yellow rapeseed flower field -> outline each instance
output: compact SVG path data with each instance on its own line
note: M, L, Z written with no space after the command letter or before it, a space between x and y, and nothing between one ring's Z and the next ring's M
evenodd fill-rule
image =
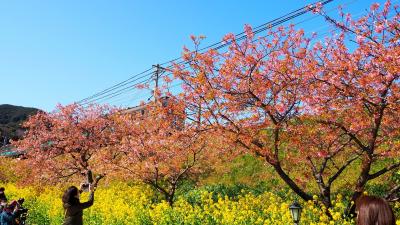
M171 208L166 201L156 201L154 192L146 186L134 185L129 185L125 183L115 183L106 187L99 187L95 194L95 204L84 212L84 224L96 225L105 224L109 225L138 224L155 224L159 225L176 224L186 225L193 224L211 224L244 225L293 224L288 208L291 202L281 198L269 191L257 196L245 193L234 200L224 196L219 196L217 200L213 199L213 194L206 191L200 191L199 201L192 203L182 197L179 197ZM63 188L47 187L39 191L31 187L18 188L13 184L4 184L9 199L16 199L23 196L26 200L25 205L29 209L28 222L33 225L62 224L63 214L61 199ZM324 212L324 208L312 202L302 202L303 210L301 224L320 225L327 224L332 225L336 224L341 225L354 224L354 222L343 219L342 213L346 207L342 202L342 196L338 195L330 212L333 218L328 218ZM88 198L87 193L81 196L81 202ZM399 207L398 203L395 207Z

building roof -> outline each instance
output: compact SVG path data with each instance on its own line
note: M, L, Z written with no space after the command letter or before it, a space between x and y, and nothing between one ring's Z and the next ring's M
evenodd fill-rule
M11 157L17 157L26 153L26 151L22 150L19 149L11 145L8 145L0 147L0 156Z
M134 113L145 109L149 103L145 103L145 104L133 107L128 108L121 111L120 112L124 114L127 113ZM168 99L171 97L165 96L159 98L161 101L164 107L165 106L168 104Z

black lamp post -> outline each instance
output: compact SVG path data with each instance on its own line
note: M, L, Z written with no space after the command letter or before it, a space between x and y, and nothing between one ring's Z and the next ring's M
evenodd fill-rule
M301 205L297 202L296 201L292 203L293 204L289 206L289 210L290 210L293 221L295 225L298 225L301 217L301 213L302 209Z

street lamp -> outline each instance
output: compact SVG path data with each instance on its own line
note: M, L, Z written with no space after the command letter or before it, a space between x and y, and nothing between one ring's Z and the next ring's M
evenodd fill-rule
M296 201L292 203L293 204L289 206L289 210L290 210L293 221L295 225L298 225L301 217L301 213L302 209L301 205L297 202Z

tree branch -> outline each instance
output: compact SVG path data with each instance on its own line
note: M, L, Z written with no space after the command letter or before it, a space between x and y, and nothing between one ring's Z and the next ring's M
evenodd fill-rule
M331 121L321 120L317 120L317 122L328 125L332 125L337 127L339 128L347 134L351 139L355 141L360 148L364 151L368 152L368 148L362 143L360 139L358 139L356 135L352 133L343 125L337 122Z
M387 172L388 172L399 167L400 167L400 162L396 163L390 166L384 168L372 174L371 174L368 176L369 180L375 179L376 178L386 173Z
M334 182L347 167L348 166L354 161L360 157L358 155L354 157L346 161L347 162L343 165L338 170L333 176L329 178L328 183L330 185Z

